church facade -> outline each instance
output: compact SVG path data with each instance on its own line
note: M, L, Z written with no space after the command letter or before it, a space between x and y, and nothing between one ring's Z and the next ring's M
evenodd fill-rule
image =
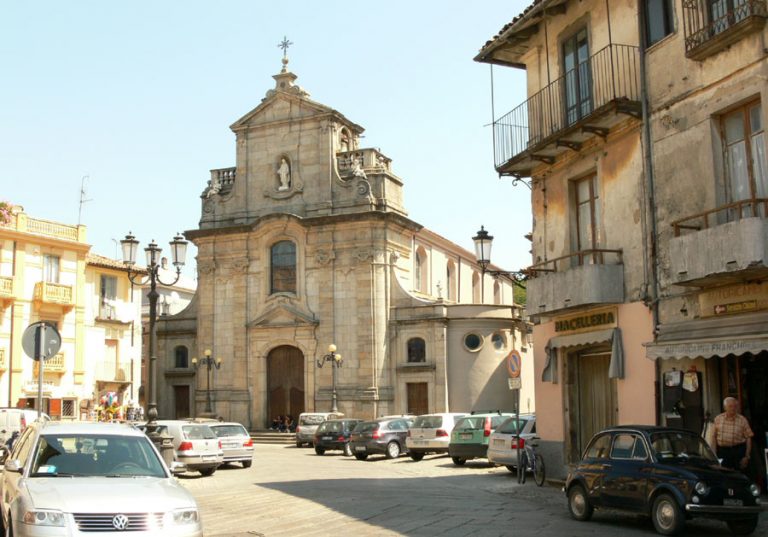
M523 385L521 411L533 410L533 373L528 330L520 308L514 304L512 281L483 272L471 253L408 218L403 201L403 181L393 173L391 160L377 149L359 147L362 128L334 109L316 102L298 85L285 60L282 72L274 76L276 84L257 107L230 126L236 136L236 167L214 170L202 197L200 227L185 234L198 248L198 291L189 306L177 315L161 317L158 323L158 400L160 417L179 418L203 414L209 397L215 414L261 429L279 414L296 416L303 411L327 411L331 408L332 364L318 365L332 343L343 360L337 371L338 409L349 416L368 418L390 414L482 410L512 410L514 400L508 386L508 359L513 350L521 355ZM222 362L219 370L195 370L193 357L207 352Z

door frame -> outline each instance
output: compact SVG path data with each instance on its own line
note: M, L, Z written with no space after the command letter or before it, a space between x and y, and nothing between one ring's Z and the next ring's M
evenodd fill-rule
M300 376L303 393L303 411L308 411L307 397L308 391L306 354L302 348L296 344L286 343L278 343L267 350L265 354L264 374L264 389L263 394L264 408L266 413L264 423L268 427L274 417L273 415L270 393L270 363L273 352L284 347L288 347L295 350L301 358L301 372ZM290 389L287 390L287 401L290 401ZM295 421L298 417L298 415L291 415Z

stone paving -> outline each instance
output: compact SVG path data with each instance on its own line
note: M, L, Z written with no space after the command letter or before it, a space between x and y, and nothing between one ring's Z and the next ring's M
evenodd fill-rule
M515 477L504 468L491 468L479 461L460 468L453 466L449 458L431 456L416 464L406 457L394 461L375 456L364 462L331 452L320 458L311 449L280 446L257 445L257 457L252 468L244 469L234 465L221 468L212 477L183 476L179 479L197 498L201 509L207 537L360 535L365 536L529 536L656 536L648 518L609 512L597 512L591 522L579 523L569 517L563 495L554 487L537 488L532 482L518 486ZM687 536L729 536L725 524L712 521L694 521L688 524ZM768 535L768 515L764 515L756 535Z

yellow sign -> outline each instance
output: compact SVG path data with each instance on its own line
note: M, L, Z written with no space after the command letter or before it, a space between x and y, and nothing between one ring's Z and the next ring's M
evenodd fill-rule
M616 308L602 310L583 313L555 319L555 332L559 334L567 332L584 332L608 328L617 326L617 312Z
M708 317L744 313L768 309L768 283L744 283L701 292L698 297L701 317Z

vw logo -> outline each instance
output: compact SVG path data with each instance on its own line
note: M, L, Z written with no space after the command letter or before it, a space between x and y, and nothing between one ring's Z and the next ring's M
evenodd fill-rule
M126 530L129 523L129 520L127 516L122 514L117 514L112 520L113 527L117 530L120 531Z

